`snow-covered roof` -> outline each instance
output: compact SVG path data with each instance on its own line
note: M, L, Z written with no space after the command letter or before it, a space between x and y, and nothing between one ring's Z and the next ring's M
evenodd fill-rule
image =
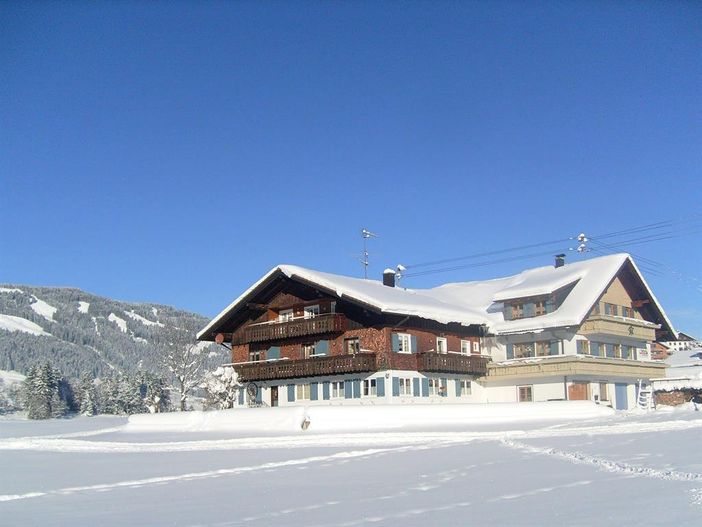
M228 306L198 334L198 338L207 334L247 302L254 293L276 276L282 273L289 278L327 291L335 296L369 306L382 313L415 316L444 324L457 323L464 325L486 325L491 332L498 334L539 331L547 328L579 325L625 263L630 262L668 325L674 331L665 314L628 254L615 254L572 263L558 268L548 266L527 270L513 276L491 280L446 284L438 287L425 289L409 289L385 286L381 281L355 278L316 271L292 265L279 265L270 271ZM546 315L516 320L504 320L501 302L508 299L547 294L571 284L573 288L558 309Z

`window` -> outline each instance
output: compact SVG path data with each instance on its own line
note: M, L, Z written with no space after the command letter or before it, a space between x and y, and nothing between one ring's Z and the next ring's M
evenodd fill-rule
M525 385L523 386L518 386L518 402L533 402L532 385Z
M580 354L587 355L590 353L590 349L589 342L585 340L578 340L577 343L577 354Z
M523 318L524 314L524 309L523 304L512 304L511 308L512 310L511 318L514 319L518 319Z
M412 390L411 379L409 378L399 378L399 395L411 395L413 394Z
M437 337L436 340L436 351L439 353L447 353L447 339L444 337Z
M607 401L609 400L607 390L607 383L605 382L600 382L599 385L599 397L600 401Z
M605 315L617 316L618 314L618 306L613 304L608 303L604 303L604 309Z
M249 361L252 362L256 362L261 360L261 350L250 350L249 353Z
M404 334L400 333L396 335L398 336L399 342L398 352L403 353L411 353L411 336L408 334Z
M539 316L547 314L546 313L546 301L542 300L540 301L535 302L535 316Z
M472 346L472 352L475 354L480 354L480 342L478 341L473 341Z
M535 343L535 348L536 356L548 356L550 353L550 342L548 341L540 341Z
M310 400L310 384L298 384L296 387L296 400Z
M514 358L534 357L534 343L523 343L521 344L514 344L513 348L514 354Z
M330 304L330 312L332 313L336 313L336 301L332 301Z
M470 396L471 394L471 381L469 380L461 380L459 381L460 387L460 395L461 397L466 396Z
M634 318L633 310L631 307L623 306L622 307L622 316L628 318Z
M291 309L287 309L285 310L281 310L278 315L278 321L281 322L287 322L292 320L293 318L293 310Z
M439 394L439 380L434 378L429 378L428 381L428 392L430 396L434 396Z
M319 305L314 305L312 306L308 306L304 308L304 318L313 318L319 315L320 314L320 310Z
M344 339L344 350L346 354L355 354L360 352L360 340L357 336L353 338Z
M363 382L363 396L377 396L377 386L376 379L365 379Z
M468 340L461 340L461 354L466 355L470 354L471 346L471 342Z
M335 381L331 383L331 398L336 399L345 398L345 381Z

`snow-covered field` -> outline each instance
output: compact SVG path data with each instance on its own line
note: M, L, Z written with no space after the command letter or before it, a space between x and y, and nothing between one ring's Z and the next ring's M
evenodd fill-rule
M543 403L539 405L495 405L491 420L484 405L421 406L410 408L368 407L249 409L203 414L197 413L148 416L80 418L39 422L0 418L0 525L196 525L309 526L400 525L404 526L483 525L702 525L702 415L691 407L640 414L615 413L588 403ZM302 421L310 421L307 430L300 429Z

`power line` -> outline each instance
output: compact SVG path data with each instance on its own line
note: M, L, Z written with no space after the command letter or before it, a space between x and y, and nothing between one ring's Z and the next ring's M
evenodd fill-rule
M487 261L444 268L422 271L412 273L404 274L403 277L411 277L422 276L470 268L481 267L502 263L526 259L538 257L542 257L546 255L551 255L554 251L549 251L547 252L543 252L505 258L492 260Z

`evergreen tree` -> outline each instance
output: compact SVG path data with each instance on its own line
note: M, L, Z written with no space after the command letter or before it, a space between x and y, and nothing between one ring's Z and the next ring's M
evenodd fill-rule
M78 396L78 408L81 414L87 416L93 416L98 412L97 401L98 403L97 391L95 387L93 379L89 372L84 371L81 375L79 383Z

